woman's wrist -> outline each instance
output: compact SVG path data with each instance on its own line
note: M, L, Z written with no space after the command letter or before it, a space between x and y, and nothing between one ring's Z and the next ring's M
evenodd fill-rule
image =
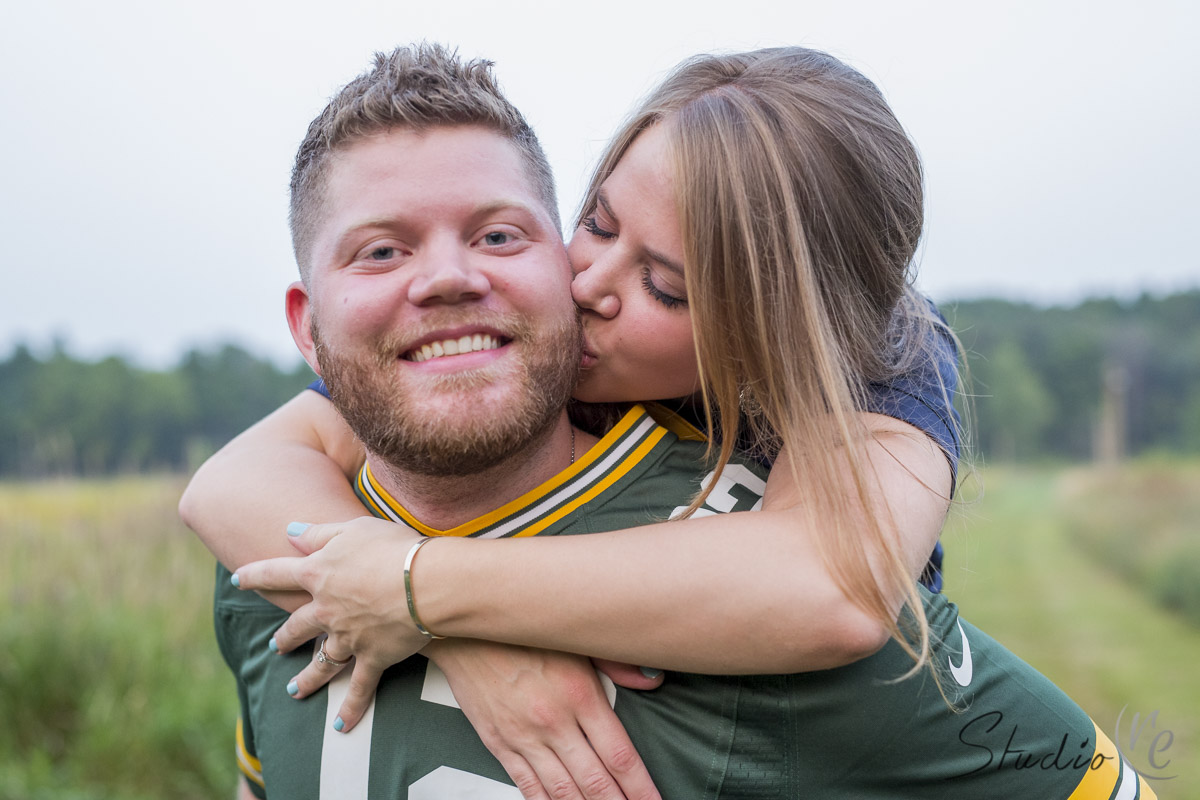
M412 575L413 566L418 552L431 541L433 537L422 537L411 546L407 553L403 567L403 582L408 611L411 620L417 631L432 640L438 640L446 638L431 632L423 622L417 610Z

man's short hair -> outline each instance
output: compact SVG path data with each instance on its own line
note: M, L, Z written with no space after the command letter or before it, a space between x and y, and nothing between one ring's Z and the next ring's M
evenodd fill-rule
M408 47L399 47L388 54L376 53L374 67L346 85L311 123L296 156L291 179L290 224L294 250L302 279L307 283L311 270L311 248L313 233L320 214L328 162L332 153L361 139L400 128L420 132L436 127L474 125L492 130L514 143L525 162L529 178L554 222L561 231L553 178L545 153L524 117L503 95L492 73L493 62L481 59L462 61L456 52L438 44L422 43Z

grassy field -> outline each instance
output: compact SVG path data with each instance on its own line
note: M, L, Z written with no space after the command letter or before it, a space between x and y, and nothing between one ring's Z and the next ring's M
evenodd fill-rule
M183 482L177 477L0 485L0 714L0 799L5 800L129 800L172 798L226 798L232 796L232 731L237 709L233 681L216 650L211 621L212 560L202 546L177 520L175 507Z
M1178 777L1151 782L1161 799L1200 797L1200 685L1195 668L1200 662L1200 630L1177 611L1165 607L1147 586L1118 571L1079 543L1081 520L1102 530L1121 525L1130 537L1160 538L1159 529L1191 525L1190 539L1200 536L1192 510L1200 493L1200 473L1191 465L1176 465L1169 473L1190 478L1173 483L1176 493L1143 494L1145 467L1137 465L1115 474L1085 470L988 469L981 478L982 496L968 502L956 514L943 539L947 549L946 590L963 614L1051 678L1077 700L1142 774ZM1115 509L1109 516L1095 514L1100 495L1106 508ZM1141 735L1133 735L1130 726L1137 713ZM1128 527L1139 515L1145 522Z
M231 741L235 707L233 683L218 655L211 630L212 559L174 517L181 479L157 477L95 481L0 485L0 719L0 800L133 800L230 797L234 781ZM1111 551L1142 553L1108 528L1155 543L1153 564L1187 562L1195 538L1193 497L1200 497L1200 467L1172 464L1164 468L1172 477L1147 481L1142 465L1112 477L1079 470L988 469L982 478L983 496L963 504L947 532L947 591L965 615L1054 679L1078 700L1139 769L1179 776L1153 784L1163 800L1200 797L1200 683L1193 675L1200 658L1200 629L1186 620L1138 569L1113 570ZM1138 737L1129 727L1138 713Z

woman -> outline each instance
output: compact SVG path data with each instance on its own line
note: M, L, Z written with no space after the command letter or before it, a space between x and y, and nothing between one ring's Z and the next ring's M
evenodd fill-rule
M427 546L414 570L423 619L436 632L601 655L654 666L711 673L790 672L840 666L872 653L893 636L911 652L915 671L928 658L928 634L914 581L935 543L949 497L956 438L948 397L954 388L953 361L928 307L905 283L922 225L920 166L915 151L875 87L841 62L819 53L789 48L688 62L648 99L616 138L592 182L570 253L578 275L573 293L584 312L587 352L578 398L587 401L679 399L712 431L718 466L741 444L775 460L762 513L680 521L644 528L622 543L629 550L618 587L593 554L599 537L574 537L550 559L528 557L533 540L478 561L500 571L519 563L532 592L525 600L506 599L518 620L485 623L456 613L442 598L453 593L466 547L451 556ZM217 455L197 476L180 506L187 520L228 566L280 553L274 532L288 519L333 520L362 515L361 504L343 488L360 455L310 392ZM358 651L356 670L380 671L425 643L404 618L375 652ZM925 431L872 412L898 413L896 398L910 393L933 399L932 419L906 414ZM282 476L272 512L244 478L273 473ZM548 606L537 594L538 587L568 573L578 590ZM660 565L678 561L680 535L686 535L690 569L678 581L661 580ZM329 675L316 666L296 677L299 698L316 689ZM349 697L340 717L352 729L371 693ZM607 626L581 625L605 590ZM372 536L379 522L340 527L341 536ZM531 767L549 786L565 769L552 764ZM902 633L895 620L906 602L916 624ZM301 537L310 545L328 540L331 529L315 528ZM335 630L327 644L332 655L348 658ZM645 607L678 611L646 624ZM520 609L539 609L536 630L529 630ZM255 587L254 569L239 572L244 586ZM360 586L343 563L334 575ZM588 736L602 757L607 743ZM281 650L296 644L280 631ZM293 427L312 412L317 423Z

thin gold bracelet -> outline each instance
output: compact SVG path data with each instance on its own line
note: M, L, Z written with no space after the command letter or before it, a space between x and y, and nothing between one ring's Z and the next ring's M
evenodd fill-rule
M420 633L431 639L438 640L446 638L431 632L421 621L416 610L412 585L411 570L414 559L419 549L430 541L433 537L423 537L411 547L406 556L403 568L403 578L408 608L412 622Z

